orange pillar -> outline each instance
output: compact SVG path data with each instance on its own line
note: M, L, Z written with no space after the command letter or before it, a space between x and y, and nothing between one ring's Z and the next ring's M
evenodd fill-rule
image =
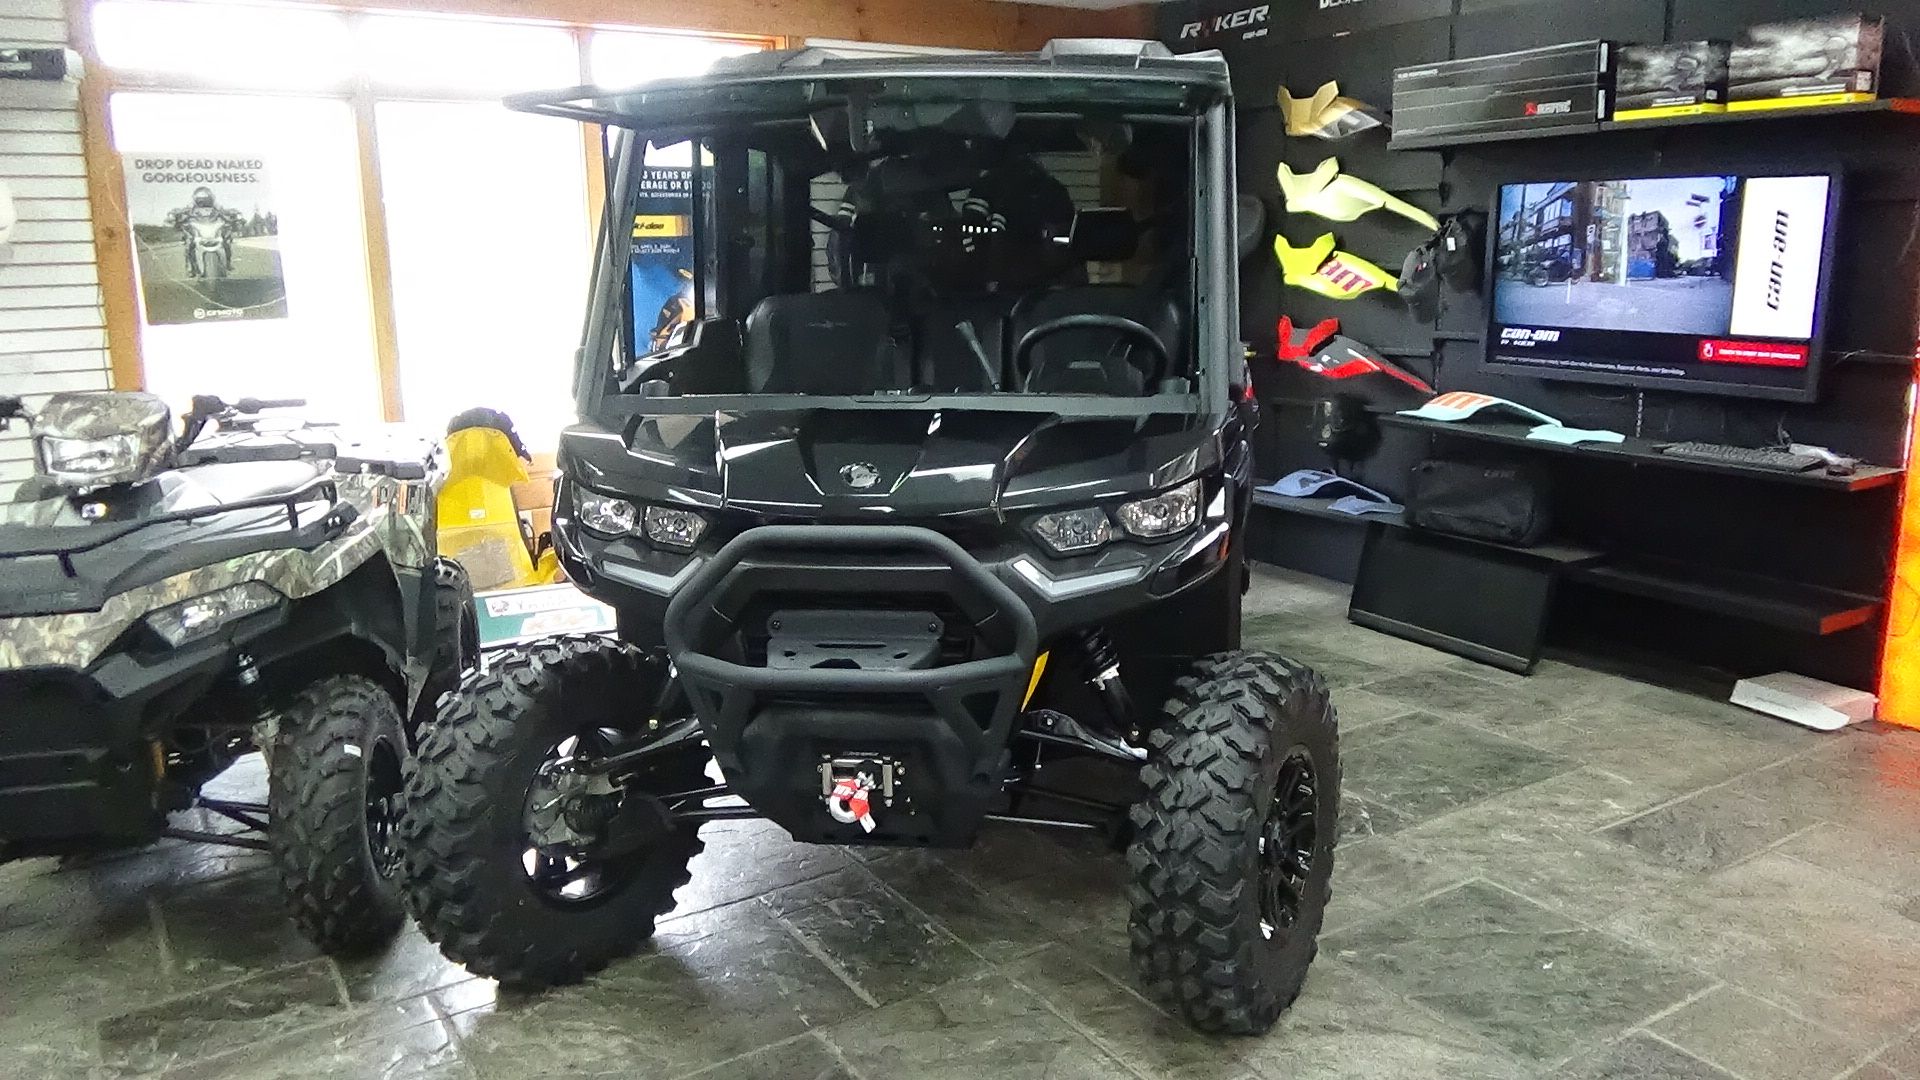
M1910 728L1920 728L1920 448L1914 437L1914 409L1920 397L1920 378L1908 392L1907 466L1899 511L1895 562L1889 594L1879 693L1879 718L1886 722Z

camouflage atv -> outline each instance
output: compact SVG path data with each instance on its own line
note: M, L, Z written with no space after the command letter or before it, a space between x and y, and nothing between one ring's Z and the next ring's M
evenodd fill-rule
M0 398L0 429L13 419L31 421L37 474L0 508L0 859L82 853L170 836L270 850L295 921L321 948L342 953L378 946L402 925L393 821L415 724L478 651L470 588L458 565L435 558L435 506L441 454L430 441L390 434L356 443L324 427L264 428L261 411L302 403L196 398L177 439L165 404L148 393L57 394L31 417L17 398ZM268 798L264 804L209 798L201 788L241 756L257 749L267 758ZM173 827L168 814L197 807L245 826L240 832Z

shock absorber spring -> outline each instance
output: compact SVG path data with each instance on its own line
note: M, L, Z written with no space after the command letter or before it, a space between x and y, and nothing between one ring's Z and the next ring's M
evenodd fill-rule
M1110 712L1113 730L1123 732L1129 730L1134 720L1131 698L1121 678L1119 650L1111 635L1101 627L1080 632L1077 639L1081 649L1081 663L1088 682L1099 694Z

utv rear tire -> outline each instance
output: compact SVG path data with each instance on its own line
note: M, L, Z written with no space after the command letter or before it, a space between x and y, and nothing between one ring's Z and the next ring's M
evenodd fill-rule
M439 697L459 687L463 673L479 661L480 649L477 616L474 606L474 595L468 574L458 562L445 557L437 557L432 565L436 635L434 652L416 711L416 725L434 717Z
M392 822L408 747L394 695L378 683L362 676L333 676L309 684L279 710L275 743L269 755L269 846L289 911L302 932L324 951L339 954L363 953L379 948L395 935L405 919L398 882L397 833L379 831L376 821Z
M1323 681L1309 669L1274 656L1249 651L1207 657L1177 684L1149 741L1150 757L1141 774L1146 791L1132 812L1130 946L1135 968L1149 994L1206 1033L1264 1035L1298 996L1314 958L1330 885L1337 830L1340 774L1336 718Z
M620 881L592 900L568 904L543 895L528 876L526 812L529 792L551 749L589 729L638 730L665 676L664 662L629 646L598 638L570 637L548 640L507 653L470 672L427 729L409 772L402 831L406 856L407 903L425 934L470 971L521 989L573 983L636 950L652 933L655 919L674 908L674 890L691 879L686 865L702 846L693 825L672 829L632 856ZM705 784L702 760L676 779L690 790Z

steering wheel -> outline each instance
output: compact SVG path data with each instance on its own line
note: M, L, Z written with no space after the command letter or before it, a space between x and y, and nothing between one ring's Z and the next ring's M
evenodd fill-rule
M1017 383L1025 389L1032 379L1032 353L1041 342L1056 335L1075 330L1099 329L1115 332L1146 348L1154 360L1154 366L1147 374L1146 386L1153 387L1165 379L1171 367L1170 351L1159 335L1138 321L1120 316L1104 314L1075 314L1049 320L1027 331L1017 343L1014 353L1014 366Z

